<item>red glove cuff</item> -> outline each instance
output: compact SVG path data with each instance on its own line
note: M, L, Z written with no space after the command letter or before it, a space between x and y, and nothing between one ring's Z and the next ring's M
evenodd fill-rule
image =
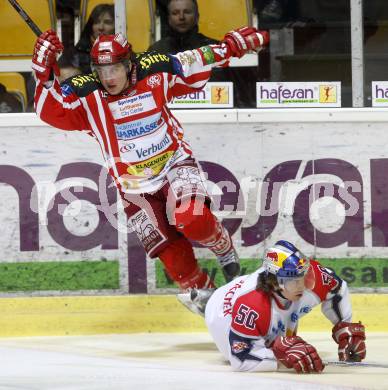
M228 47L230 51L230 55L240 58L249 51L252 50L258 51L259 50L269 43L269 35L267 31L259 31L255 28L251 27L244 27L228 32L225 36L222 42L224 42Z
M334 340L338 345L338 355L340 361L360 361L365 358L366 354L365 335L365 327L360 323L362 322L357 323L339 322L333 327L332 332L332 336Z
M56 55L63 50L63 46L55 32L51 30L47 30L39 36L36 42L34 47L34 51L32 61L32 67L35 72L36 77L42 82L48 81L50 77L51 69L54 69L55 74L58 75L59 74L59 70L56 63Z
M365 340L366 336L365 335L365 329L364 325L359 322L360 323L339 322L333 327L332 332L332 336L335 342L338 344L341 340L346 339L350 337L358 337L362 339L363 340Z

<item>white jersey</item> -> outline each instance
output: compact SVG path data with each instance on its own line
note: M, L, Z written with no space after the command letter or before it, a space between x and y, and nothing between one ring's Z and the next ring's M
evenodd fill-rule
M291 336L296 334L299 319L311 311L313 307L322 304L321 308L324 315L334 324L340 321L351 322L352 311L347 284L331 271L323 267L316 261L312 260L311 264L315 278L315 285L313 289L306 289L300 299L294 302L288 301L277 294L270 295L260 290L256 290L257 281L259 273L264 272L263 267L251 274L239 277L216 290L208 302L206 308L205 317L207 326L218 348L222 354L231 364L234 369L241 371L275 371L278 366L271 347L277 335Z

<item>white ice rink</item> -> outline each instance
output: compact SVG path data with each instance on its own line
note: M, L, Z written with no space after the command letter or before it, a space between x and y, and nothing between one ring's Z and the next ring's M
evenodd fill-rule
M247 390L342 389L388 389L388 368L338 367L328 366L322 374L299 375L287 372L265 373L244 373L232 372L230 367L223 362L208 334L204 333L162 333L157 334L139 334L57 337L12 338L0 339L0 390L26 389L31 390L132 390L199 390L203 389L212 390ZM388 333L369 333L367 340L367 361L388 364ZM316 346L323 359L336 360L336 346L329 334L317 333L305 333L300 335Z

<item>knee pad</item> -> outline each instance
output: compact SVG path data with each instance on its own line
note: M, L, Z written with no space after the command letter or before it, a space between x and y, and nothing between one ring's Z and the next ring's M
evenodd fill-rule
M206 240L214 235L217 225L217 219L212 213L207 205L200 201L192 199L187 206L176 209L174 213L175 221L177 230L183 233L188 239L201 242Z

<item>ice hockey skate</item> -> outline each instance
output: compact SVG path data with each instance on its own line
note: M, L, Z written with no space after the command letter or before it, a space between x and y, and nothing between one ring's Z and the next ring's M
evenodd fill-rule
M225 278L226 282L229 282L235 278L240 275L240 267L238 254L234 248L232 248L229 252L224 255L220 256L217 256L217 260L221 267Z
M212 294L214 293L215 289L198 289L194 288L184 293L177 294L177 299L187 308L192 312L199 315L204 316L206 305Z

